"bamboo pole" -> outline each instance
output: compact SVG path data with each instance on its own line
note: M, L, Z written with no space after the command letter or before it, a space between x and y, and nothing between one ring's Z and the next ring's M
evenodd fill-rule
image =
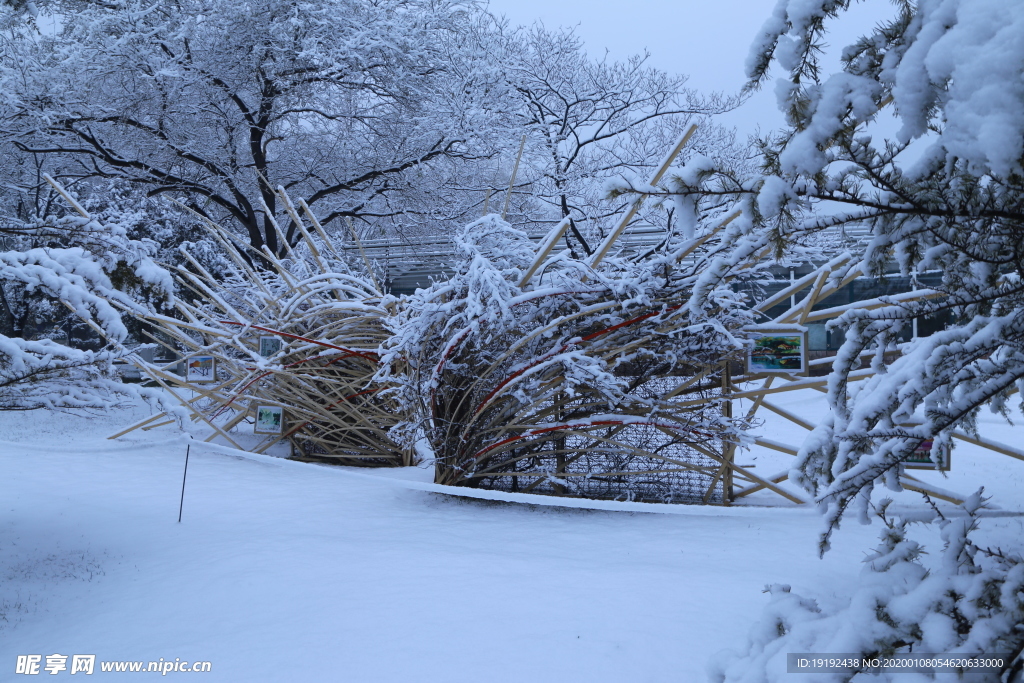
M725 218L721 223L704 235L698 238L689 246L680 253L676 258L677 263L681 262L688 256L705 243L711 238L716 235L733 221L742 215L742 210L737 210Z
M91 219L91 215L74 199L71 196L60 184L47 173L43 173L42 176L61 196L72 207L84 218Z
M284 188L280 184L277 188L277 192L285 206L287 212L295 224L308 247L316 263L322 272L326 272L326 268L321 258L321 254L314 244L303 223Z
M324 243L332 253L336 257L340 259L340 256L327 236L323 228L306 203L304 199L300 199L299 202L300 206L306 214L314 228L320 236Z
M518 286L522 288L526 286L543 263L553 249L558 240L562 238L570 224L570 220L567 217L557 224L555 228L547 234L543 242L539 246L537 254L533 262L521 279Z
M508 190L505 199L501 215L502 220L505 219L514 187L515 182L526 141L527 135L524 133L521 138L521 141L516 159L510 179Z
M351 217L345 216L346 222L352 235L353 239L357 246L374 288L379 295L383 293L375 277L372 266L364 250L362 243L357 234Z
M790 284L789 286L755 306L755 310L764 312L803 289L811 285L816 279L821 269L814 271ZM839 268L853 257L848 254L842 254L829 262L822 267L830 267L834 265Z
M632 205L618 225L608 236L597 251L590 259L590 268L596 269L609 252L611 248L625 230L643 203L644 195L641 195ZM663 176L677 156L696 131L698 127L694 124L689 127L680 140L658 168L648 184L653 186L660 182Z
M809 431L813 430L816 426L794 414L768 401L763 398L764 394L761 394L760 398L762 406L770 411L775 413Z

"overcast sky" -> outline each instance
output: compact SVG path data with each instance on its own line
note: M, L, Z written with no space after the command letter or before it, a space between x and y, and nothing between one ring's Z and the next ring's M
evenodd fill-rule
M776 0L634 0L630 3L608 0L490 0L491 12L508 17L513 24L530 24L539 19L548 27L573 26L593 56L600 56L606 48L615 60L647 50L650 54L650 64L664 70L689 75L689 85L703 91L738 92L745 82L744 67L750 46L774 7ZM739 110L728 116L724 122L736 126L744 133L781 126L783 121L770 85ZM858 3L833 33L831 43L841 47L869 28L891 6L888 2L875 0L867 3ZM837 57L831 61L838 66Z

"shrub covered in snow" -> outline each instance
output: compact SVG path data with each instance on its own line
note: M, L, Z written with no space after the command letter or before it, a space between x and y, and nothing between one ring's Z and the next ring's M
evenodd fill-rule
M719 653L710 667L710 679L719 683L766 683L791 680L794 675L809 683L855 681L963 680L957 671L912 674L898 669L863 673L857 668L840 672L787 674L787 653L826 653L847 654L871 660L907 653L945 653L966 658L1006 655L1001 672L973 673L976 681L1008 681L1021 671L1024 643L1024 559L976 545L969 535L979 527L977 513L984 503L980 490L961 506L966 515L954 517L935 516L944 545L936 563L924 562L925 549L908 535L909 520L888 517L886 511L889 501L884 501L876 512L884 524L879 545L865 559L860 580L841 608L825 610L813 599L795 594L788 585L770 585L765 590L772 596L760 619L751 630L743 650Z
M154 243L129 239L123 226L75 216L69 216L16 225L6 225L3 244L7 249L0 252L0 283L6 293L3 304L9 313L10 296L31 297L36 316L52 314L53 309L64 307L86 323L100 336L102 348L95 350L81 349L49 339L26 339L24 335L8 336L0 334L0 410L20 409L104 407L119 395L133 393L116 379L111 362L129 353L123 345L129 335L121 316L123 310L140 310L137 295L145 291L149 297L169 298L173 290L169 274L152 260Z
M739 329L751 319L742 297L727 285L736 263L722 257L727 239L682 239L646 259L612 258L599 271L563 252L550 257L532 279L524 277L536 255L528 237L492 214L468 226L457 241L461 259L455 276L411 296L395 318L378 380L394 384L409 420L396 430L399 439L427 444L438 462L438 482L589 497L621 497L672 502L722 499L721 457L740 439L744 420L730 417L714 398L721 395L723 361L738 356L744 345ZM699 255L684 264L678 258L685 253Z

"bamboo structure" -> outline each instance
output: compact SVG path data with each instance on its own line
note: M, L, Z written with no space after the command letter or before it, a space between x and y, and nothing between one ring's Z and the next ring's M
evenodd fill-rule
M747 435L755 445L795 456L800 445L750 433L764 409L805 431L816 425L775 403L772 394L807 389L825 392L828 359L802 360L800 372L760 371L748 366L748 349L767 332L787 329L798 335L806 324L835 318L852 308L868 308L940 295L929 289L815 311L824 301L863 275L848 254L840 255L752 307L729 295L695 304L694 293L715 260L729 252L725 228L741 214L734 212L700 235L633 261L614 254L613 246L632 221L643 197L634 203L593 257L581 262L554 251L570 223L562 220L538 246L507 243L489 255L475 245L461 272L402 301L381 293L359 236L352 232L365 273L354 274L303 201L297 208L281 188L276 189L300 241L290 246L277 225L285 255L253 250L213 223L206 224L231 264L228 274L215 276L184 249L188 267L176 269L177 282L193 298L176 300L174 314L139 314L152 328L152 340L181 357L166 363L133 362L210 431L207 442L218 438L241 450L238 426L270 416L272 424L248 450L264 452L276 443L290 442L293 456L361 466L407 466L425 443L433 450L436 483L558 496L727 505L766 490L796 505L810 501L785 487L789 469L765 477L736 462L736 451ZM724 288L755 278L770 250L760 247L716 276ZM953 437L1024 461L1024 451L957 432ZM962 500L903 473L904 486L953 503ZM694 131L692 127L659 167L650 185L658 183ZM166 425L172 416L161 413L109 437ZM516 232L493 215L478 220L478 228ZM414 333L396 341L402 318ZM791 306L770 320L765 313L789 301ZM868 367L851 374L853 382L873 375ZM751 401L749 411L735 412L740 399ZM506 298L490 300L488 286Z
M862 276L863 272L854 264L852 255L842 254L758 304L754 309L762 313L788 299L796 301L789 309L759 327L768 328L817 322L833 319L852 309L871 309L897 302L906 302L942 296L941 292L925 289L886 297L886 301L875 300L859 301L818 310L814 308ZM806 362L806 372L795 374L746 372L733 381L744 386L733 392L732 399L748 399L752 403L746 417L753 419L760 410L766 410L801 430L809 432L815 428L815 424L773 402L773 394L809 389L825 394L828 380L825 376L831 369L832 357ZM904 471L900 477L904 488L955 504L962 504L966 496L941 490ZM952 433L953 438L1024 462L1024 451L978 436L972 436L958 430ZM756 445L793 456L799 453L800 441L784 442L761 435L753 440ZM733 488L733 498L737 500L771 487L751 482ZM871 366L850 373L849 381L864 381L877 373ZM766 477L765 481L777 485L789 479L788 469ZM926 465L916 469L930 469ZM943 469L948 469L948 460Z
M808 361L805 351L800 372L759 372L747 367L744 351L708 337L687 348L687 361L679 362L678 350L687 345L685 301L697 273L666 275L665 286L651 293L647 304L620 315L608 281L591 289L589 281L634 216L644 197L639 197L589 262L591 271L577 278L582 287L558 291L530 285L568 226L563 220L542 243L517 284L524 294L516 300L523 322L494 334L479 327L439 340L427 411L428 437L437 455L437 483L556 495L672 502L729 503L766 489L798 505L809 501L780 485L788 479L788 470L763 478L735 461L739 433L753 425L760 410L767 410L804 430L813 430L815 425L774 403L771 394L802 389L825 390L824 374L832 360ZM867 309L941 295L929 289L815 311L824 301L864 275L844 253L753 307L759 315L789 299L794 303L776 318L730 331L750 344L772 327L806 334L805 324L832 319L853 308ZM572 351L590 359L596 368L623 380L622 393L613 400L596 385L568 378L569 367L556 359ZM676 256L702 266L718 234L738 213L694 241ZM955 503L963 500L903 472L904 487ZM953 437L1021 460L1024 453L1008 446L957 432ZM756 445L796 456L799 446L756 435ZM692 127L662 164L649 185L656 185L692 133ZM768 255L764 248L722 280L733 281ZM733 400L750 399L751 407L745 414L733 416ZM866 379L875 372L868 366L850 376L853 381ZM445 295L459 298L467 293L447 291ZM561 340L545 347L542 339ZM721 323L729 312L717 311Z
M408 382L415 392L424 389L421 423L436 455L436 483L561 496L682 503L731 504L734 486L766 488L797 504L805 501L735 462L736 447L751 418L732 413L732 369L743 361L743 325L751 319L735 305L697 311L690 304L695 285L713 256L722 254L724 228L740 214L727 215L712 231L679 246L670 258L630 264L611 256L615 241L625 233L643 198L629 209L592 258L572 264L565 254L550 256L556 243L563 237L569 221L560 222L521 266L510 301L514 302L515 321L476 319L465 309L482 296L472 279L454 279L416 306L449 308L424 335L427 340L413 366L430 369L426 376ZM691 127L655 172L651 184L657 184L696 129ZM647 283L626 303L622 293L639 282ZM733 277L751 274L751 264L740 264ZM544 286L538 273L555 284Z
M581 301L577 293L545 293L543 311L556 320L503 335L480 343L465 338L434 370L439 382L428 398L433 429L427 434L436 452L436 483L554 495L666 502L729 503L729 475L733 474L734 425L729 414L728 364L722 362L723 339L686 339L683 315L659 305L638 309L626 320L598 299ZM608 371L622 387L616 403L610 406L606 388L567 375L569 369L559 358L579 354L594 359L595 375ZM679 346L689 346L685 360L677 352ZM471 373L461 371L468 363L478 369Z
M695 313L689 303L706 259L680 263L697 252L706 257L724 247L717 230L685 245L667 262L630 264L616 257L610 274L596 274L588 263L575 261L563 254L552 256L557 267L541 267L566 228L564 220L512 271L496 266L493 273L506 272L511 317L478 317L474 311L489 308L477 283L490 280L484 272L456 277L411 304L419 309L443 311L432 324L417 329L417 354L407 365L420 369L420 376L403 378L413 406L422 393L419 418L436 459L435 481L440 484L562 496L660 502L730 504L733 481L765 486L797 503L803 501L735 463L734 453L747 418L732 416L730 368L742 359L743 345L736 336L749 317L737 302ZM496 261L515 251L514 245L496 248ZM479 253L474 251L473 268L480 268ZM552 284L540 283L539 272Z
M265 248L260 252L238 245L228 233L209 221L206 225L234 266L228 276L215 277L185 250L181 250L191 268L178 268L175 275L181 288L197 296L192 303L178 298L176 316L153 313L143 317L155 330L149 337L180 357L161 365L135 359L141 371L178 399L196 421L204 422L212 431L207 441L220 438L241 449L230 433L235 426L254 420L259 433L262 415L270 419L253 451L262 452L282 441L290 442L295 456L360 466L402 466L411 464L411 452L394 443L387 433L399 418L393 403L382 394L385 386L372 381L380 366L378 348L387 335L382 322L391 313L371 274L351 275L308 207L299 204L320 240L315 240L282 188L277 190L303 240L280 258ZM167 422L152 417L109 438L116 438L137 429L149 429Z

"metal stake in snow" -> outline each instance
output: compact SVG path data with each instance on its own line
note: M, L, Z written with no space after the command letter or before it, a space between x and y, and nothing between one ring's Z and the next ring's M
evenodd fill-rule
M181 495L179 507L179 517L178 521L180 524L181 521L183 505L183 500L185 487L185 483L187 475L187 470L190 448L190 444L188 444L186 452L186 456Z

